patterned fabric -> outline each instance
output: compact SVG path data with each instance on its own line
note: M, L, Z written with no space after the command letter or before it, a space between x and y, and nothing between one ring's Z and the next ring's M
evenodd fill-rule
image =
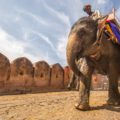
M120 31L116 24L112 23L114 22L109 22L110 27L111 29L118 41L117 43L120 44Z
M118 41L115 35L111 29L110 25L108 23L107 25L106 23L105 28L109 33L110 35L110 39L108 39L113 41L113 42L118 44Z
M117 22L111 21L106 21L105 28L109 33L110 35L109 34L110 38L109 40L111 40L115 43L120 44L120 31L119 26L115 23Z

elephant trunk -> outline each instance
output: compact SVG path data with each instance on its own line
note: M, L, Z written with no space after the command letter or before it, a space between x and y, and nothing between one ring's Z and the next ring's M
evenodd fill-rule
M68 39L67 50L66 51L67 57L67 61L69 66L72 70L73 72L79 76L82 75L82 74L78 68L76 63L76 59L78 55L78 54L80 51L80 46L79 48L80 44L80 43L76 34L71 34Z

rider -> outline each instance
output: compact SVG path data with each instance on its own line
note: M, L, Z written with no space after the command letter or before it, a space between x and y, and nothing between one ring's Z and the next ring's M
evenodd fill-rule
M94 20L96 20L102 17L102 16L99 10L92 11L91 5L89 4L85 5L84 4L83 11L85 12L89 15L87 16L90 17ZM100 27L98 26L97 34L97 38L99 38L100 34Z
M113 8L111 16L110 13L107 20L106 19L106 24L108 24L110 28L109 31L111 34L110 38L114 40L111 41L115 41L113 42L120 44L120 27L114 16L115 15L115 11ZM83 8L84 12L86 12L89 16L90 17L94 20L95 20L102 17L102 16L99 10L92 11L91 9L91 5L89 4L85 5ZM99 37L100 31L101 27L100 29L98 25L97 37L98 35ZM111 17L112 14L112 19Z
M84 12L85 12L91 17L93 17L91 18L95 20L101 17L102 16L99 10L92 11L91 9L91 5L89 4L85 5L83 8Z

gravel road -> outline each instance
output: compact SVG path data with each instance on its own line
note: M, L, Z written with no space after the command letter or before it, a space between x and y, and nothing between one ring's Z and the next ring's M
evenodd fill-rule
M108 106L104 104L106 104L107 96L107 92L99 91L97 91L91 92L90 104L92 108L92 110L83 112L83 111L76 110L74 107L74 105L78 98L78 92L76 91L67 91L65 92L50 92L46 93L30 94L18 95L14 95L0 96L0 120L120 120L120 106L115 107L113 106Z

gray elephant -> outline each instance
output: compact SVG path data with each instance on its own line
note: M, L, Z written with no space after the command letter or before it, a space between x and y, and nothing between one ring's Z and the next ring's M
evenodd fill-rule
M92 20L91 18L87 17L82 17L84 18L80 18L72 27L70 33L68 37L67 49L66 50L67 60L68 64L74 73L80 76L81 76L82 79L81 80L79 92L79 100L77 104L75 105L77 109L85 110L89 110L90 109L89 100L90 93L91 77L95 69L96 70L101 74L106 75L107 75L109 79L109 86L108 99L107 103L111 105L119 105L120 103L120 96L118 88L118 79L120 76L120 45L116 44L109 40L107 40L111 38L104 32L101 36L101 40L100 42L96 42L97 31L98 25L98 21L96 20ZM84 75L78 68L76 62L76 60L83 58L84 56L86 61L89 69L88 70L87 75Z

